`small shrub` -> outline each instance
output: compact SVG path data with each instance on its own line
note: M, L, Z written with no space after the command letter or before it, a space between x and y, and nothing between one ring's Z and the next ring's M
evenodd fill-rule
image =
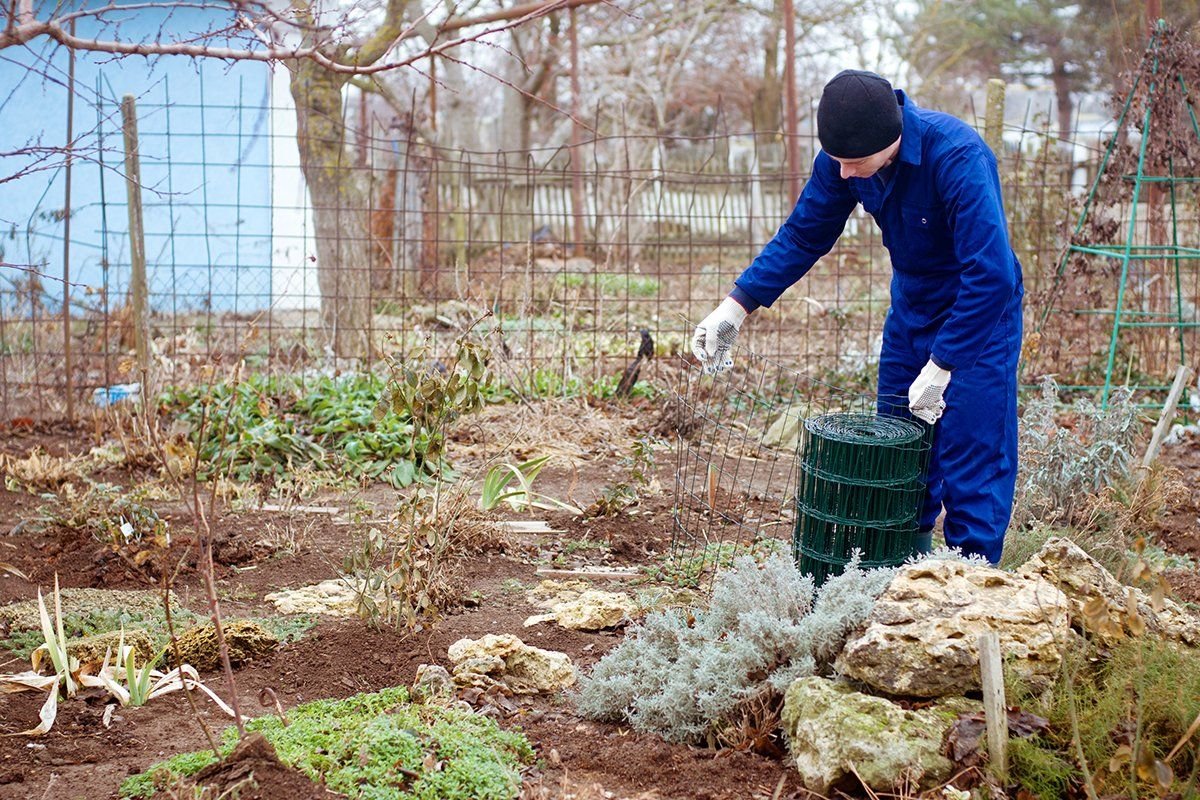
M1086 517L1089 507L1102 490L1130 479L1135 464L1133 446L1139 432L1136 422L1136 408L1127 389L1120 388L1112 394L1107 411L1085 399L1077 400L1072 411L1073 422L1068 428L1058 416L1058 387L1052 378L1045 378L1040 395L1029 400L1022 416L1019 433L1019 468L1012 524L1019 529L1035 522L1070 524Z
M737 728L748 704L756 706L754 729L764 729L763 714L767 709L776 721L784 692L793 680L826 669L848 634L864 618L895 570L861 571L853 561L844 572L815 592L811 578L800 574L787 553L775 553L759 564L750 556L738 557L731 568L717 575L708 609L674 609L650 614L583 679L576 697L580 714L594 719L629 722L638 731L654 732L674 742L730 741L730 731Z
M88 532L99 542L115 545L146 541L162 546L167 543L168 524L147 502L157 498L152 487L144 485L129 488L103 483L91 483L82 493L68 482L59 495L44 495L50 501L39 510L38 522L56 525L71 530Z

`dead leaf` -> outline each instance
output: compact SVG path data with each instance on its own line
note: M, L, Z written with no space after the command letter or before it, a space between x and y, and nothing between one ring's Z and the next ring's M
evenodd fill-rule
M1123 744L1119 746L1110 759L1108 765L1108 770L1113 773L1120 772L1129 763L1132 758L1133 752L1131 747L1127 744Z
M1126 606L1125 612L1126 618L1126 624L1131 634L1136 637L1140 637L1145 633L1146 627L1138 611L1136 594L1134 587L1127 587Z
M28 581L29 579L26 574L14 566L6 562L0 562L0 571L7 572Z
M1154 769L1155 779L1160 788L1164 790L1169 789L1174 782L1174 777L1173 770L1164 762L1156 759L1154 762Z
M1139 779L1148 782L1156 780L1156 760L1152 751L1149 747L1143 745L1137 753L1136 762L1136 772Z

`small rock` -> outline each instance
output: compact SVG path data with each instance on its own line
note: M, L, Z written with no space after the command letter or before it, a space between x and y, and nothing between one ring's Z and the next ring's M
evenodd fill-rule
M558 691L574 684L577 678L575 666L565 653L544 650L527 645L517 637L510 634L488 634L478 640L462 639L452 644L448 651L449 658L455 663L454 678L457 685L485 685L489 683L501 683L516 694L529 694Z
M905 709L885 699L857 692L847 684L812 675L793 682L786 694L781 718L791 757L806 788L823 794L844 781L861 779L871 789L887 792L909 780L925 787L934 786L949 778L954 765L941 753L945 734L960 713L982 709L980 703L956 697L918 711Z

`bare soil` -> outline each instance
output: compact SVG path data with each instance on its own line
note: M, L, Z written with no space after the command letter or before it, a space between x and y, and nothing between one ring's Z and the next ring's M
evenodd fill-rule
M463 602L417 633L373 628L362 620L324 617L298 641L236 670L237 696L244 715L274 713L271 691L285 710L306 701L411 684L421 663L450 667L446 648L457 639L514 632L530 645L566 653L585 671L622 638L621 630L585 634L547 623L525 629L524 619L542 610L526 602L524 591L543 579L537 569L650 565L670 549L673 455L661 453L658 468L665 491L616 516L584 520L564 513L538 514L560 533L541 535L510 534L500 546L462 558ZM561 697L515 697L512 709L486 708L504 726L524 731L539 755L525 777L525 796L545 798L805 798L792 773L779 761L750 753L669 745L657 737L578 718L568 699ZM142 708L118 710L107 730L102 724L104 697L86 695L62 703L52 732L39 738L0 738L0 799L116 797L121 780L175 753L206 747L202 720L217 734L230 720L197 696L197 714L182 694L168 695ZM153 504L174 531L172 547L147 563L136 563L129 555L77 532L27 524L44 501L34 495L0 490L0 560L24 572L28 581L0 570L0 603L30 599L38 586L47 591L57 574L61 587L154 588L178 566L173 588L186 607L203 614L204 602L189 511L183 502ZM324 514L222 511L212 525L222 617L267 616L276 613L263 594L332 578L365 529ZM608 483L628 477L623 442L655 420L651 406L637 403L617 409L588 410L617 431L575 450L557 471L546 469L537 486L544 492L587 506ZM225 791L253 771L258 787L245 789L241 797L296 800L334 796L257 750L206 777L203 784ZM19 425L0 438L0 451L22 456L35 446L58 456L85 453L95 442L91 429ZM41 693L0 695L3 733L21 730L36 724ZM374 504L382 517L396 496L392 491L372 486L354 499ZM7 652L0 653L0 671L18 671L29 666ZM346 507L351 498L333 495L306 500L307 504ZM222 697L229 694L220 672L201 675ZM272 551L280 530L291 530L296 546ZM128 485L147 476L109 473L103 480ZM603 588L631 588L625 581L605 581ZM470 466L472 437L465 436L468 453L460 463Z
M529 644L566 653L585 671L621 640L622 631L583 633L548 624L524 628L524 619L540 610L526 602L524 590L538 584L540 567L637 566L655 563L671 548L674 455L661 452L656 470L665 491L616 516L585 520L565 514L540 514L561 534L510 534L504 544L461 560L463 601L418 633L373 628L360 619L323 618L298 641L236 670L237 698L244 715L274 714L273 692L285 710L303 702L411 684L421 663L448 666L447 647L460 638L514 632ZM523 731L537 749L538 761L525 775L525 798L636 798L640 800L809 798L786 763L752 753L667 744L661 738L579 718L568 697L515 697L512 709L486 708L502 725ZM87 694L62 703L52 732L40 738L0 737L0 800L114 798L121 780L175 753L204 748L207 741L201 721L218 733L229 720L198 696L196 712L178 692L141 708L118 710L109 728L103 727L104 697ZM27 574L29 581L0 570L0 603L31 598L36 587L50 588L56 575L63 587L154 588L170 564L183 564L173 586L185 606L203 614L204 602L186 506L164 502L158 512L169 517L177 536L170 552L148 564L137 564L123 554L75 532L25 525L43 501L32 495L0 490L0 559ZM324 514L222 511L213 524L222 617L267 616L276 613L263 594L333 577L364 530ZM611 437L576 452L570 468L548 469L537 485L546 493L586 505L609 483L628 473L620 462L625 446ZM275 800L307 800L331 795L260 750L251 750L205 777L206 784L226 791L252 771L258 787L239 796ZM10 429L0 440L0 452L23 454L36 445L58 455L85 452L92 444L91 431L58 427ZM1156 535L1167 550L1200 558L1200 503L1194 496L1165 516ZM35 692L0 696L0 732L9 733L35 725L42 698ZM628 438L654 423L652 408L636 404L596 412ZM1200 442L1168 448L1162 457L1195 486L1200 477ZM1181 600L1200 602L1200 588L1194 571L1169 576ZM396 495L374 486L355 498L385 512ZM0 654L0 670L10 673L29 666L6 652ZM305 502L346 507L352 497L328 495ZM230 694L220 673L202 676L223 696ZM282 529L292 532L292 546L277 550ZM105 479L139 480L143 477L106 475ZM614 589L630 587L624 581L609 581Z
M1167 467L1178 471L1179 478L1188 489L1180 501L1167 510L1154 533L1158 542L1166 551L1190 558L1193 567L1168 570L1164 573L1178 599L1200 606L1200 572L1194 566L1200 566L1200 497L1194 489L1200 484L1200 439L1191 436L1178 444L1163 448L1160 458Z

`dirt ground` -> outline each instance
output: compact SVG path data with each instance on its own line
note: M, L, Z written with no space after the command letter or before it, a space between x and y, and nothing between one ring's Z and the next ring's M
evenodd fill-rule
M543 576L538 569L645 565L662 557L671 547L674 455L663 451L655 464L664 491L621 515L587 521L564 514L541 515L561 534L509 534L505 545L464 561L464 603L417 634L374 629L357 619L324 618L296 642L236 670L237 694L243 713L253 716L274 711L259 701L273 691L285 709L306 701L411 684L421 663L450 666L446 648L458 638L513 632L533 646L564 652L585 671L621 640L621 631L582 633L547 624L524 628L524 619L538 611L515 586L533 587ZM494 712L503 726L522 730L538 750L538 763L526 772L524 798L637 799L808 798L786 764L753 753L669 745L657 737L581 719L563 697L515 697L515 709ZM185 697L177 693L140 708L119 710L108 729L103 727L104 697L87 695L62 703L54 730L41 738L0 737L0 799L115 797L121 780L174 753L204 748L206 738ZM334 577L359 530L327 514L222 511L214 523L222 617L267 616L276 612L262 595ZM0 570L0 603L29 599L39 585L45 592L57 575L62 587L153 588L146 572L94 540L59 529L34 531L24 524L43 501L29 494L0 491L0 559L30 576L28 581ZM576 466L546 472L542 491L586 505L604 486L629 472L621 463L623 440L640 434L654 422L654 405L645 402L590 412L602 416L607 434L582 440L563 462ZM92 431L59 427L10 430L0 436L0 451L22 454L37 444L56 454L85 452L92 444ZM1163 519L1159 536L1167 550L1200 559L1200 502L1194 496ZM272 775L255 797L300 800L331 795L277 764L264 766L259 753L246 756L258 775ZM0 696L3 733L33 726L42 698L38 692ZM1195 486L1200 479L1200 441L1166 449L1164 459ZM203 592L196 570L184 567L174 587L186 607L203 613ZM177 535L176 554L187 551L191 526L184 505L164 503L158 513L168 516ZM1180 570L1169 576L1181 599L1200 603L1200 588L1194 571ZM386 511L396 494L374 486L358 498ZM199 701L199 717L218 731L229 722L210 703ZM294 548L273 551L263 541L281 530L291 530ZM13 672L29 666L6 652L0 654L0 671ZM456 443L465 464L474 456L476 443L469 434ZM345 507L350 497L329 494L305 502ZM201 676L223 696L228 691L219 673ZM147 476L127 473L104 478L134 483ZM629 585L622 581L605 581L615 590Z

